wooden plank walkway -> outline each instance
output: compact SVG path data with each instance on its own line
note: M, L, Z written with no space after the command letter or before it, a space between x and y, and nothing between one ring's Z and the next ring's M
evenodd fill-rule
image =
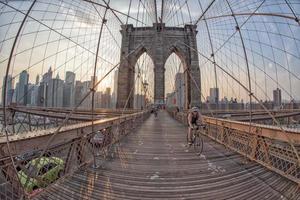
M299 186L253 162L246 163L242 157L207 138L203 138L205 142L203 154L198 156L193 152L192 148L185 147L185 135L187 128L180 124L169 116L166 112L160 111L157 119L152 116L146 120L142 126L134 133L123 139L120 145L116 149L116 155L114 159L107 160L104 164L102 168L94 169L91 167L87 167L64 179L59 181L40 194L36 199L51 199L55 200L64 199L240 199L300 199L300 191Z

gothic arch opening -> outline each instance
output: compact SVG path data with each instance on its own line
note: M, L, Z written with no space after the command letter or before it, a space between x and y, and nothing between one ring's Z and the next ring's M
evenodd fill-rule
M185 69L189 69L189 75L186 80L187 93L186 96L187 101L185 108L192 105L199 105L201 100L196 85L197 85L201 88L200 83L201 85L198 57L198 53L177 42L181 40L183 44L187 44L196 48L195 37L196 36L195 32L196 26L187 25L183 28L176 29L176 34L174 33L174 29L165 27L163 32L158 31L154 23L153 27L147 27L145 30L129 24L122 27L121 31L122 35L121 60L119 69L118 88L118 95L117 108L133 108L133 93L130 92L134 85L135 71L135 64L142 53L147 52L152 59L154 64L154 104L159 105L165 105L165 64L167 59L173 52L179 56L180 60L184 63Z
M134 67L134 78L135 82L134 85L133 108L136 109L141 109L150 104L153 103L154 97L154 64L152 59L146 51L141 51L140 55L138 55L137 60Z
M175 52L172 52L167 59L165 63L165 88L166 106L171 108L172 107L177 107L181 110L185 108L186 100L186 82L187 80L185 76L186 66L184 59L182 57L178 56L179 54Z

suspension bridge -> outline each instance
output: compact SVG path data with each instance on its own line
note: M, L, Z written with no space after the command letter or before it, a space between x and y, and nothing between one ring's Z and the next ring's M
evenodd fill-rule
M300 21L300 3L296 0L255 0L251 1L213 0L198 1L186 0L57 0L53 1L39 0L12 1L0 0L0 86L2 95L0 113L0 199L231 199L300 199ZM200 110L205 127L200 136L203 141L203 149L200 153L188 145L186 140L189 108L197 106ZM156 118L152 112L158 113Z

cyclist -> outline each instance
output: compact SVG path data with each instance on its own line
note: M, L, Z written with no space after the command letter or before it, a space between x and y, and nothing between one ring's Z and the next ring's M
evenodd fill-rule
M193 140L192 139L192 129L198 129L199 127L199 125L202 124L202 116L199 109L197 108L199 107L194 107L189 111L188 116L188 123L189 127L188 130L188 145L192 145ZM200 124L198 124L199 122Z

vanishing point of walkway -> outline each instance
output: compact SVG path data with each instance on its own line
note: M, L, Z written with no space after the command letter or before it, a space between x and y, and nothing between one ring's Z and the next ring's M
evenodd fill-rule
M137 131L124 138L118 146L114 157L104 162L102 167L95 169L89 166L64 179L60 180L37 197L37 199L51 199L55 200L64 199L240 199L300 199L300 191L299 186L255 163L245 160L244 158L207 138L204 138L205 145L202 155L198 156L194 153L192 148L185 147L185 134L187 129L183 125L172 119L166 112L160 111L158 118L151 117L145 121L143 125L137 129Z

